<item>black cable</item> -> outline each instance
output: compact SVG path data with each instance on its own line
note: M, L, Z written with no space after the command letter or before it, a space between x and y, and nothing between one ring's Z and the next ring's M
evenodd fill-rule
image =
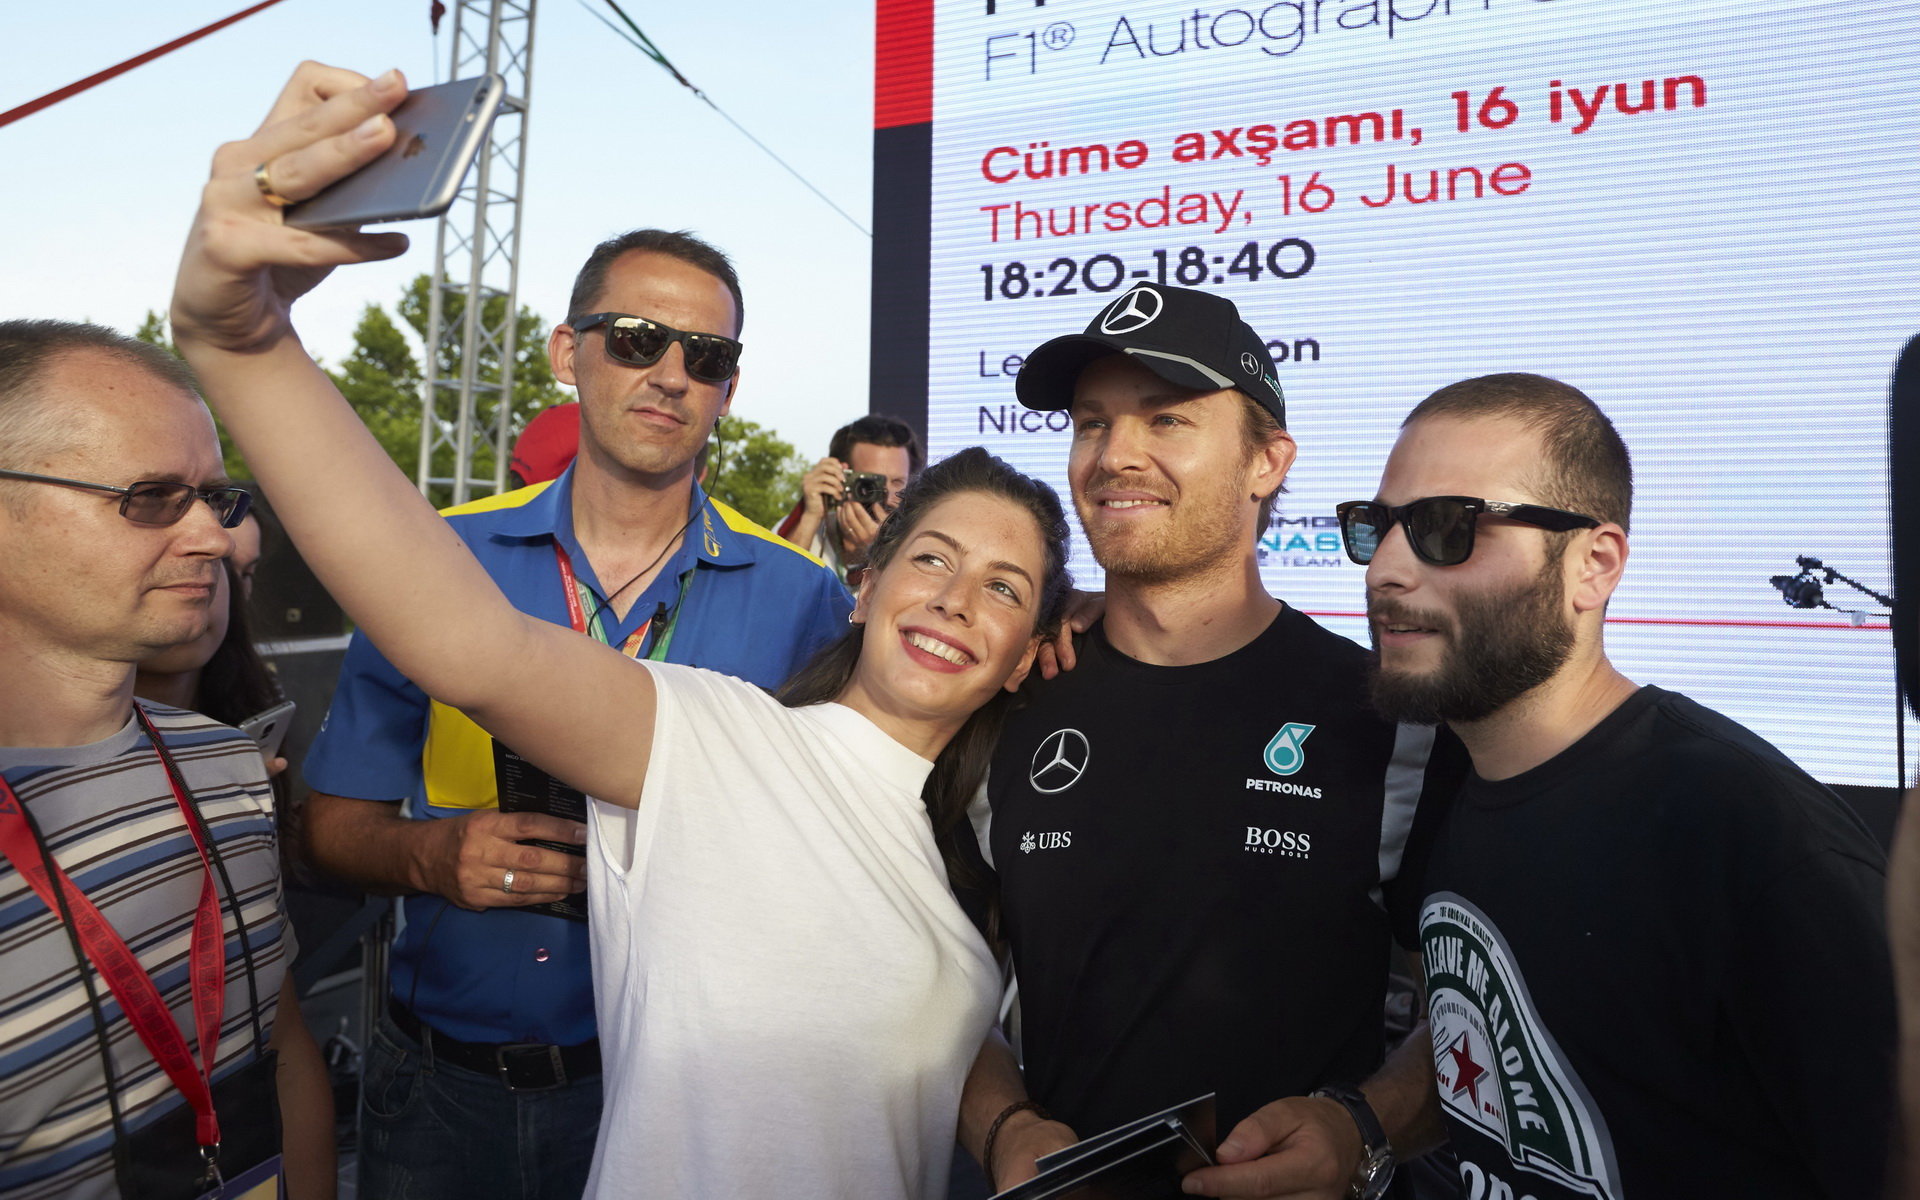
M586 621L590 626L594 619L611 609L614 599L640 579L656 569L675 547L699 514L700 509L694 508L683 525L666 543L654 560L616 589L608 593L604 601L589 588L588 593L594 604L593 611L587 615Z
M42 859L42 869L46 872L56 900L57 916L65 930L88 1001L102 1062L105 1092L114 1136L114 1154L117 1179L130 1178L130 1139L117 1093L111 1054L111 1040L104 1018L103 1007L93 977L93 968L77 936L77 928L64 889L59 883L59 867L30 807L23 802L19 806Z
M216 842L198 809L197 797L187 785L143 710L136 704L136 712L170 780L188 800L185 818L190 830L196 830L206 846L209 860L228 898L242 952L250 1003L249 1015L254 1035L256 1052L264 1052L266 1046L259 1018L260 1006L254 961L237 891L233 885Z

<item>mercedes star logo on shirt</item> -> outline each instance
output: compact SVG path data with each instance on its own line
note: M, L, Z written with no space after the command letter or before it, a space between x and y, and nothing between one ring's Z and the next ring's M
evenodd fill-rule
M1078 730L1067 728L1054 732L1043 739L1032 760L1030 782L1035 791L1043 793L1057 793L1070 787L1079 780L1086 770L1090 757L1090 748L1087 738Z
M1114 303L1100 321L1099 330L1107 335L1124 335L1135 331L1153 322L1163 311L1164 299L1158 292L1143 284L1137 286Z

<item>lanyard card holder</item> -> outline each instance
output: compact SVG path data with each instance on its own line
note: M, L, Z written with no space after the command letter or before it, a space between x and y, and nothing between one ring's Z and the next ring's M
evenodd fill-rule
M208 1164L196 1142L193 1110L185 1104L176 1105L128 1135L117 1175L122 1195L147 1200L199 1200L203 1198L276 1200L282 1193L280 1174L281 1120L276 1087L277 1053L268 1049L212 1085L213 1097L223 1133L219 1157L220 1179L209 1179Z
M121 1195L139 1200L274 1200L282 1191L279 1179L280 1122L275 1075L277 1060L264 1031L250 938L231 878L189 788L145 711L136 703L133 711L161 765L205 873L192 928L189 967L193 1029L200 1051L197 1061L149 974L105 916L62 870L32 813L0 775L0 854L20 873L65 929L92 1018L113 1132L113 1163ZM136 1131L130 1130L115 1078L111 1039L98 984L106 983L128 1024L183 1098ZM244 966L254 1057L217 1083L211 1078L220 1040L226 988L225 940L218 894L223 890L229 903Z

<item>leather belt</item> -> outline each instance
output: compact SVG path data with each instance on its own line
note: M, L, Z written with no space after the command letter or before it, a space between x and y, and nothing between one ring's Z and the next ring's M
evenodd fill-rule
M563 1046L538 1043L477 1043L458 1040L430 1027L397 999L389 997L388 1016L401 1031L427 1049L433 1058L481 1074L497 1077L509 1091L537 1091L554 1089L600 1072L601 1062L598 1038L577 1045Z

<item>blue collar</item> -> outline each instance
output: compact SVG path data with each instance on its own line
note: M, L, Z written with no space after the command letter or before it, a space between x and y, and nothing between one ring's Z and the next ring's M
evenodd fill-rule
M503 511L494 527L495 535L520 538L558 540L578 562L585 559L574 535L570 509L575 470L571 464L554 482L541 488L522 505ZM692 487L692 502L699 514L687 531L689 545L699 559L719 568L747 565L756 560L755 537L730 525L727 512L696 483Z

